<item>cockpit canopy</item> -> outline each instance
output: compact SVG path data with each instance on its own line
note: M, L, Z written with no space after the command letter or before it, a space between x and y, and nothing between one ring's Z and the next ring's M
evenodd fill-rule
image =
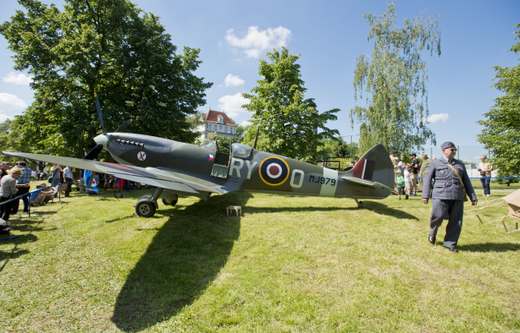
M215 140L208 142L200 145L200 147L203 147L212 151L215 153L217 152L217 144Z
M244 144L238 143L233 143L232 148L232 153L233 157L241 158L242 159L246 159L250 158L252 150L253 149L249 146Z
M253 149L249 146L241 143L233 143L232 146L232 156L238 158L244 159L248 159L252 156L251 155ZM213 140L204 144L201 144L200 146L210 150L215 153L219 152L218 150L218 146L217 142Z

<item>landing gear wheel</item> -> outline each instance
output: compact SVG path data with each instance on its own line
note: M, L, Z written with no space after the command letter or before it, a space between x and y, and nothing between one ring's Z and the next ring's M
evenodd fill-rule
M175 199L171 200L170 200L164 198L162 199L162 203L167 206L175 206L178 201L178 196L175 196Z
M364 202L361 201L357 202L358 208L363 208L363 203Z
M147 217L145 218L151 217L155 214L156 210L156 203L152 200L148 198L141 198L138 202L136 206L136 214L141 217Z

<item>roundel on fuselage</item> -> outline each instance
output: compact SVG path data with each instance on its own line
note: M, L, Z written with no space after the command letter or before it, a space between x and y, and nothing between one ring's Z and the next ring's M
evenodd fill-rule
M277 186L282 184L288 179L290 171L288 164L281 158L277 157L268 157L263 160L260 164L259 171L260 176L263 182L271 186Z

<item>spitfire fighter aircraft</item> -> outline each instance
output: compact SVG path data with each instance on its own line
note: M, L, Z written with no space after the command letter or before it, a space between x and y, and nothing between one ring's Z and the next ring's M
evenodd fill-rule
M136 213L143 217L152 217L158 207L157 199L161 198L164 205L176 205L179 195L195 196L207 201L212 193L226 193L234 191L261 192L279 194L352 198L362 207L362 202L358 199L385 199L394 189L394 172L392 163L386 150L381 144L373 147L348 171L338 171L258 150L247 145L239 143L232 143L230 153L221 152L216 141L200 145L189 144L152 136L121 132L130 122L123 124L116 132L110 133L105 132L98 102L98 114L104 131L94 139L98 145L83 159L27 153L3 152L4 154L108 174L130 181L147 184L157 188L153 195L144 195L136 204ZM93 160L104 147L118 163L101 162Z

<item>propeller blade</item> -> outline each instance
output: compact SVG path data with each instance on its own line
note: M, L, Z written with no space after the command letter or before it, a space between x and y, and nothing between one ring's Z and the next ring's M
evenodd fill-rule
M97 114L101 124L103 132L103 134L106 134L106 130L105 129L103 120L100 105L99 100L96 93L94 93L96 109L97 110Z
M88 153L83 159L88 160L92 160L97 159L97 158L99 154L102 150L103 149L103 145L102 144L98 144L91 150Z
M258 139L259 131L260 128L258 126L256 136L255 138L254 145L253 149L256 149Z
M120 132L124 131L131 123L132 121L133 120L129 119L127 120L119 126L119 128L114 132Z

